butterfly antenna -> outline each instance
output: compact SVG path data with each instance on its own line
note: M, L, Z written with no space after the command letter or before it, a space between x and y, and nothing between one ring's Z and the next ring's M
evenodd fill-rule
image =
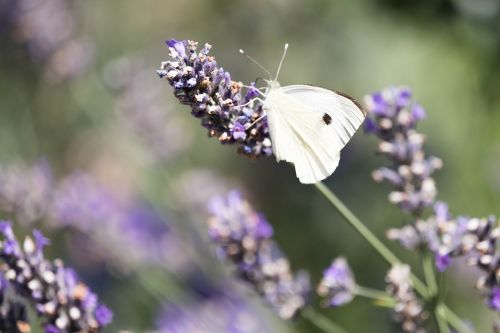
M286 55L289 44L287 42L284 47L284 50L279 64L275 79L276 82L278 77L278 76L282 66L282 64Z
M241 49L240 48L239 52L248 59L263 70L271 79L272 77L272 76L270 72L264 67L254 59L248 55Z

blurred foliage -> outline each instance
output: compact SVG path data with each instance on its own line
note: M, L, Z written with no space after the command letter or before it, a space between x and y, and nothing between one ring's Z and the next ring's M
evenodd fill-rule
M12 41L6 21L0 24L0 166L22 161L29 165L44 156L60 178L77 169L86 170L118 192L137 192L169 217L201 271L215 281L231 275L217 263L205 235L203 203L185 204L205 190L210 198L212 186L234 184L246 192L255 206L264 212L275 228L277 241L290 259L293 267L310 270L313 281L318 281L322 271L335 256L346 255L359 282L368 286L383 288L386 265L360 237L347 227L313 188L299 184L290 165L276 163L272 158L253 161L236 155L234 149L208 139L196 119L191 118L188 108L177 103L165 81L156 81L162 90L164 110L179 119L183 128L173 140L189 140L186 150L166 158L160 158L131 130L119 120L115 94L103 74L113 60L124 57L141 58L141 69L155 75L155 70L167 57L166 38L189 39L210 43L219 63L237 79L248 83L263 73L237 53L241 47L274 73L284 42L291 43L280 80L283 84L308 83L347 92L361 100L363 95L390 85L409 85L429 115L420 130L427 135L427 152L443 158L446 167L437 174L439 199L448 202L452 213L479 216L498 213L500 192L500 2L493 0L470 1L462 0L420 1L401 0L357 1L301 0L109 1L88 0L84 2L69 1L82 33L95 42L95 62L86 73L72 80L58 83L46 82L42 63L32 60L25 45ZM110 265L84 267L67 248L74 245L74 231L52 231L51 254L66 257L86 277L116 313L114 325L109 332L122 328L141 330L153 327L162 302L144 291L140 275L154 276L155 286L172 303L181 303L190 297L189 282L171 283L172 276L161 271L139 270L126 274ZM376 185L370 178L371 171L385 161L374 154L375 142L360 132L344 151L340 167L327 183L364 222L381 236L387 227L403 224L406 217L387 202L388 187ZM453 308L476 325L481 333L489 330L492 315L483 307L467 273L452 269L445 276L451 281L447 296ZM367 301L359 299L345 308L323 312L353 332L397 332L388 311L373 308ZM219 176L207 176L213 185L194 181L190 170L211 170ZM315 328L304 322L299 321L288 326L299 332L314 332ZM390 243L392 248L410 261L417 259ZM183 175L187 175L188 185L179 185ZM273 318L264 307L258 307L269 318Z

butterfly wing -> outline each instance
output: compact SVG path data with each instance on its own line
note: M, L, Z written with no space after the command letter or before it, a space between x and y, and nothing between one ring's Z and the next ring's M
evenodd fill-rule
M350 139L364 119L363 113L348 99L328 90L309 86L289 86L271 90L266 98L267 114L274 154L278 160L284 160L294 164L299 181L303 183L315 183L327 177L334 172L338 165L340 157L340 151ZM326 112L332 119L330 126L324 122L323 116ZM347 113L351 111L358 112L354 117ZM351 103L356 109L352 110Z
M310 109L322 115L327 114L332 118L331 125L326 127L337 137L341 149L346 145L365 119L365 115L361 108L350 98L324 88L306 85L291 85L280 88L282 92L297 99L310 107Z

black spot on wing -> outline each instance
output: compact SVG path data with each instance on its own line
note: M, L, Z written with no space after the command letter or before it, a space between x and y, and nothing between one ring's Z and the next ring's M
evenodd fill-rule
M332 123L332 119L330 115L326 113L325 112L322 118L324 122L326 125L330 125Z

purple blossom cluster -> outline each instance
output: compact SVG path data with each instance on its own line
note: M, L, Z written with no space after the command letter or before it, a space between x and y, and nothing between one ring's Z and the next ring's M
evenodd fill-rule
M88 38L81 35L78 28L77 20L71 8L70 2L65 0L46 0L42 1L24 0L7 1L0 2L0 10L9 26L10 34L13 40L26 46L30 55L33 60L45 64L46 78L51 81L60 81L73 78L83 73L93 61L94 53L94 43Z
M416 131L416 124L425 117L425 112L420 105L412 101L411 91L407 88L400 88L392 87L365 97L365 108L369 115L365 122L365 131L375 135L381 140L378 146L378 152L388 158L391 162L392 166L380 168L373 172L373 177L376 182L387 181L395 188L389 195L389 200L400 207L404 211L418 217L422 214L423 209L433 204L436 196L436 188L432 173L442 167L442 161L436 157L426 157L423 147L425 140L424 135Z
M247 304L241 300L236 300L221 296L198 302L192 305L172 306L166 308L165 312L160 318L158 322L158 333L185 333L208 332L219 332L242 333L273 332L250 308Z
M30 224L37 220L41 219L46 213L47 208L51 199L51 194L54 184L51 170L46 161L39 161L31 166L25 166L20 164L4 165L0 165L0 210L13 216L22 224Z
M85 247L91 242L103 245L102 251L97 251L95 258L106 259L116 259L132 265L149 263L180 271L186 268L188 259L182 250L179 240L169 227L165 216L160 214L146 203L134 197L122 196L112 189L99 182L89 174L81 172L73 172L57 182L53 179L51 168L44 160L29 167L18 164L0 165L0 211L13 217L15 221L27 225L32 225L44 219L51 227L58 228L70 227L86 235Z
M322 280L320 282L317 288L317 292L324 300L323 304L327 307L336 307L344 305L352 301L354 297L356 286L353 274L345 258L339 257L334 260L328 269L324 271Z
M162 160L174 156L185 149L190 143L192 138L181 119L165 108L165 96L162 87L157 84L157 80L151 75L149 70L143 70L144 65L139 57L124 57L115 60L108 64L103 73L104 79L115 95L115 107L119 118L130 131L141 140L145 147Z
M280 317L286 319L294 317L307 304L310 288L309 279L307 273L299 272L295 277L290 268L289 262L283 255L277 245L272 239L273 231L272 227L262 214L256 212L250 204L244 200L239 192L233 191L226 196L213 199L209 207L212 215L208 222L210 239L217 245L217 251L221 257L233 263L239 276L244 280L250 283L255 289L275 311Z
M166 219L152 208L138 200L123 198L88 174L80 172L76 172L64 178L54 190L52 204L49 210L50 214L50 222L53 226L60 227L69 226L88 235L105 249L101 254L108 253L110 258L133 266L141 264L154 264L181 272L188 260L181 249L180 243L168 226Z
M193 116L201 119L202 124L208 131L209 137L217 137L220 142L226 144L236 144L240 153L250 157L268 156L272 154L272 149L266 120L258 120L263 113L262 104L253 99L259 94L254 84L250 85L243 97L243 84L232 80L230 74L217 64L214 57L208 55L212 45L206 44L198 52L198 43L193 41L177 41L172 39L167 41L172 60L163 62L157 72L160 77L166 79L174 89L174 94L182 104L190 105Z
M9 287L13 288L16 294L22 297L31 304L42 321L45 333L88 332L98 332L112 321L112 313L106 306L98 302L97 296L89 290L87 286L79 280L76 274L72 269L65 267L61 260L50 261L44 258L43 249L50 242L39 231L35 230L32 237L26 237L22 245L18 241L9 222L0 222L0 232L3 238L0 242L0 272L6 280Z
M399 322L404 332L415 333L424 333L425 329L421 325L428 315L424 310L423 305L414 292L410 275L411 274L410 267L406 265L399 264L392 267L386 275L387 289L387 293L393 297L395 301L394 310L395 320Z

